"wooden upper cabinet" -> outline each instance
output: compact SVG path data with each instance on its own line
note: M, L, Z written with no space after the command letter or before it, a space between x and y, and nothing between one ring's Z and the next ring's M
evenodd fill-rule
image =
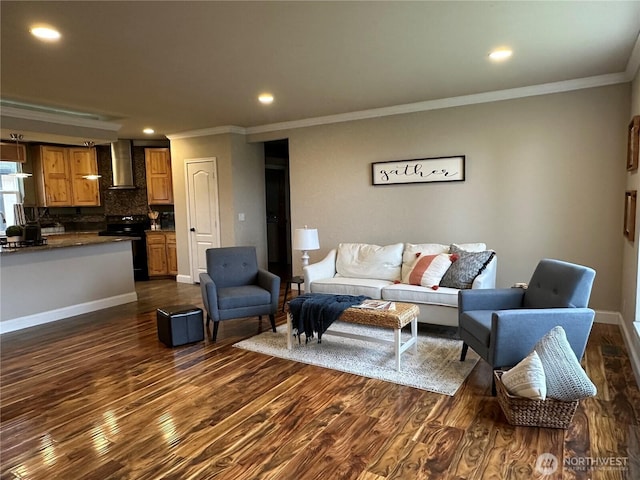
M39 206L47 207L58 206L100 206L99 184L98 180L89 180L81 177L90 174L97 174L97 160L95 148L70 148L55 146L46 146L40 145L33 148L34 175Z
M72 206L71 179L69 161L67 161L66 148L53 146L37 146L34 154L35 173L37 185L38 203L42 206Z
M25 145L17 143L7 142L0 142L0 161L12 161L22 163L26 162L26 150Z
M172 176L171 167L171 160L169 148L145 148L145 162L148 205L173 205L173 200Z
M78 206L100 206L99 184L99 180L83 178L86 176L98 174L97 161L95 148L68 148L71 176L73 205Z

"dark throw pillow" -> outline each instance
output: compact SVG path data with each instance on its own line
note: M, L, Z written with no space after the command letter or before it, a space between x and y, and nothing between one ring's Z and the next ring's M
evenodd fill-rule
M452 254L452 260L457 256L441 280L440 286L459 289L470 289L475 278L484 270L495 254L495 251L469 252L461 249L455 245L451 245L450 250L450 254Z

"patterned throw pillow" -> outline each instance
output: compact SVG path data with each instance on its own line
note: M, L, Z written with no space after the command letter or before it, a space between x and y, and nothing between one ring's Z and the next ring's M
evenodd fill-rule
M451 265L450 255L444 253L433 255L422 255L418 253L411 269L403 280L404 283L437 289L442 278Z
M434 255L442 253L449 253L449 245L439 244L417 244L405 243L404 249L402 255L402 275L403 283L408 283L403 280L407 277L409 272L412 268L418 255Z
M546 376L540 359L535 349L524 359L515 366L502 374L501 380L508 392L513 395L532 399L545 400L547 392L546 383Z
M456 245L451 245L450 250L453 262L451 266L447 271L440 282L440 286L459 289L470 289L475 278L484 270L495 254L495 252L489 250L478 252L469 252L461 249Z
M564 329L560 326L556 326L541 338L534 347L540 358L546 376L547 396L553 398L564 401L572 401L597 395L597 390L580 364L567 339Z

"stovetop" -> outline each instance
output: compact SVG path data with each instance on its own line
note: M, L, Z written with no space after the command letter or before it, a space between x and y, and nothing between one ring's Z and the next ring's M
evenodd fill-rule
M107 216L106 219L107 224L106 229L98 233L99 236L140 236L144 235L144 231L150 229L150 221L145 215L133 215L131 216Z
M116 215L108 215L104 218L107 224L114 224L119 223L117 224L138 223L148 223L149 221L147 215L124 215L120 216Z

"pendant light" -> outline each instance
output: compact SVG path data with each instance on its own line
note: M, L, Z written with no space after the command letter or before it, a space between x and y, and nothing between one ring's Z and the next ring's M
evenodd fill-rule
M81 177L88 180L98 180L102 176L98 174L88 174L90 175L85 175ZM91 141L84 141L83 144L85 146L89 149L93 148L95 144L95 142Z
M20 157L20 146L19 142L23 140L23 135L18 133L10 133L10 139L15 141L16 143L16 157L19 161ZM21 172L17 172L17 173L11 175L20 178L27 178L32 176L32 174L28 173Z

